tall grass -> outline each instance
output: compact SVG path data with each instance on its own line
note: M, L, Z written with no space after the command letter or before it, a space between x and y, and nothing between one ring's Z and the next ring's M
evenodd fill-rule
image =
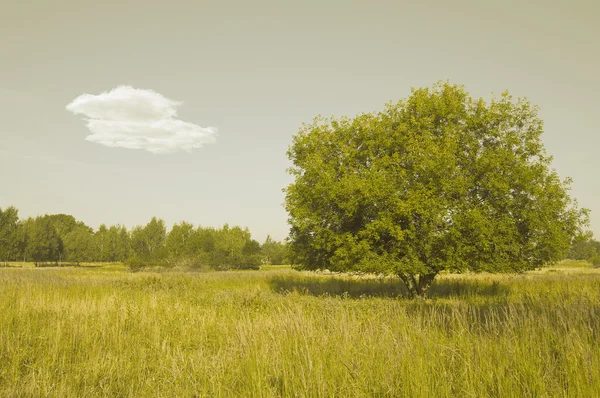
M413 301L402 298L403 289L396 280L323 275L279 269L257 272L187 273L129 273L114 265L108 268L94 267L51 269L0 269L0 397L43 396L64 397L75 396L146 397L314 396L487 397L595 396L600 388L600 270L565 268L516 276L442 276L433 286L430 300Z

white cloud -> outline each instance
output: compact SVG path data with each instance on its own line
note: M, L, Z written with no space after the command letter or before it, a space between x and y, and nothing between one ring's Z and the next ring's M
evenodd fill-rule
M111 147L119 147L131 149L143 149L155 153L173 153L181 150L190 151L205 144L214 142L218 130L214 127L201 127L195 124L176 119L177 109L181 102L171 100L154 91L138 89L128 86L120 86L110 91L98 95L82 94L65 107L71 113L84 115L87 120L87 126L91 133L85 138L90 141Z

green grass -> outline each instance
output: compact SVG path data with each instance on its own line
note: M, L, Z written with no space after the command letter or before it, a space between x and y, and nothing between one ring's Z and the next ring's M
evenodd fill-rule
M190 397L273 396L524 397L594 397L600 389L600 270L567 263L543 270L520 275L442 275L433 285L430 299L412 301L401 298L403 289L394 278L376 278L296 272L281 266L262 271L195 273L129 273L120 265L55 268L0 268L0 397L97 397Z

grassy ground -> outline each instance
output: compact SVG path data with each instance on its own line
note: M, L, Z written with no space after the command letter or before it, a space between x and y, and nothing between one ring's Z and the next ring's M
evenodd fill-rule
M412 301L397 297L403 291L397 280L302 273L279 267L253 272L191 273L128 273L120 265L55 268L0 268L0 396L107 397L196 397L266 396L531 397L557 396L595 397L600 389L600 270L585 267L585 263L564 263L557 267L521 275L443 275L435 282L430 300Z

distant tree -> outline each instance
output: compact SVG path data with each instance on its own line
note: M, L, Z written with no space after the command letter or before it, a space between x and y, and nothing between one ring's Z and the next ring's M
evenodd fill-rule
M164 255L164 247L166 239L166 229L164 221L155 217L153 217L151 221L144 227L138 226L132 230L131 239L131 244L134 256L140 259L156 259Z
M63 239L63 243L65 252L65 260L79 264L80 262L89 261L94 258L94 237L93 230L86 226L81 225L74 228L65 235Z
M24 262L33 260L30 256L29 243L30 241L31 231L35 222L35 218L29 217L28 218L20 221L19 225L18 238L21 242L21 247L19 259Z
M28 243L28 236L26 226L28 221L22 220L17 224L17 228L15 232L13 241L12 241L14 249L13 253L11 256L11 260L20 261L26 262L26 251Z
M163 220L153 218L147 225L134 228L130 233L125 226L117 225L108 227L103 223L96 231L67 214L52 214L19 221L17 208L9 207L5 209L0 208L0 262L18 260L35 262L36 266L46 262L59 263L63 261L79 263L86 261L111 262L123 261L135 268L151 265L157 266L205 269L212 267L219 269L239 269L258 268L264 256L259 243L252 238L248 228L230 227L226 224L222 229L195 227L186 221L175 225L168 234Z
M26 257L34 262L36 266L43 262L58 262L62 251L62 242L58 234L51 217L46 215L37 217L29 221L26 229L27 233L27 238Z
M247 237L243 230L241 228L237 227L230 228L228 224L225 224L222 229L217 230L214 232L215 242L215 247L212 255L213 261L213 265L219 268L227 268L236 267L240 261L242 256L242 251L246 243Z
M196 231L195 238L195 244L194 242L195 247L207 253L211 253L215 251L215 245L216 247L215 240L216 232L215 228L208 227L206 228L198 227Z
M286 189L286 204L291 225L290 240L294 263L301 269L327 268L338 271L357 271L395 274L403 281L411 295L424 295L437 274L443 270L460 271L516 272L532 269L564 258L574 237L587 222L587 210L580 210L568 194L569 180L562 181L551 167L551 159L541 142L542 122L537 115L537 109L524 99L515 100L506 93L488 103L480 99L472 99L462 86L439 83L436 87L414 90L408 99L388 106L382 112L332 120L317 118L312 124L303 126L287 153L294 166L289 170L296 180Z
M268 235L265 241L261 247L261 251L267 264L277 264L279 265L287 263L287 246L283 243L274 240Z
M90 255L93 261L106 262L124 261L130 254L130 249L129 234L125 226L115 225L108 227L104 224L101 224L96 232L95 232L93 240L93 249Z
M83 223L77 221L72 215L62 214L56 214L48 215L44 216L47 217L56 230L58 236L64 236L75 228Z
M259 269L260 264L264 262L264 256L262 255L260 243L250 237L246 241L242 250L242 258L240 262L240 267L247 269Z
M65 236L75 229L79 227L88 228L82 222L78 222L72 215L62 214L54 214L43 216L48 218L48 222L52 224L54 228L59 239L58 254L58 262L61 262L65 259L66 251L64 244L64 240Z
M109 261L117 262L118 261L123 261L130 256L130 249L129 234L125 226L118 225L114 225L109 228L108 233L108 238L110 250L110 256Z
M93 247L92 256L94 261L103 262L109 261L111 254L109 238L109 232L108 228L105 224L101 224L96 232L95 232L93 240Z
M199 249L197 246L196 231L191 223L182 222L178 224L175 224L167 236L166 241L166 249L169 255L177 257L180 256L189 256L195 254Z
M213 267L220 269L259 269L262 258L260 254L260 244L252 239L248 228L243 229L238 226L230 227L227 223L220 229L214 230L213 234L214 238L214 250L210 252Z
M0 261L8 262L16 256L19 248L17 238L19 223L18 211L15 207L11 206L4 209L0 208Z
M590 233L586 233L588 234L583 234L576 239L574 241L570 249L568 254L568 258L578 260L585 260L590 261L594 258L594 262L598 262L598 258L600 255L600 242L593 239L593 235Z

